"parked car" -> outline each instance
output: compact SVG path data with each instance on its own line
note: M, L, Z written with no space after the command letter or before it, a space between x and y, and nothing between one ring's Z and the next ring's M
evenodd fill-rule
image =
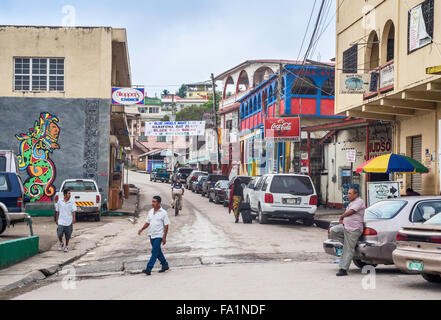
M8 172L15 173L19 175L18 169L17 158L15 153L11 150L0 150L0 172Z
M189 168L183 167L185 168L179 168L175 170L175 172L172 177L172 182L174 182L178 180L182 183L185 184L187 178L194 169L193 168Z
M30 201L29 197L24 195L24 188L20 176L12 172L0 172L0 234L4 232L5 228L20 222L30 222L30 216L25 212L25 203Z
M309 226L313 224L314 220L314 216L317 208L318 197L313 182L309 176L296 174L265 174L258 182L254 190L254 194L250 201L250 205L253 212L257 212L259 223L264 224L268 223L268 218L285 218L291 221L302 220L304 224Z
M228 192L228 186L229 180L221 180L216 182L214 186L209 190L208 197L210 202L214 202L217 204L224 203L226 193Z
M199 194L202 193L202 188L204 183L208 177L209 176L200 176L197 181L195 188L195 192Z
M256 191L258 188L259 184L263 179L263 177L256 177L258 178L253 178L244 189L243 194L244 192L244 197L243 201L246 203L250 204L253 197L255 197Z
M228 187L227 194L226 192L224 203L224 207L228 207L229 205L229 198L231 190L232 185L234 184L237 179L239 179L243 185L244 183L245 187L253 178L249 176L234 176L230 181Z
M150 181L151 181L155 182L159 180L159 181L169 183L170 181L170 171L169 173L166 169L158 168L157 169L153 169L155 170L150 174Z
M425 280L436 283L441 283L441 214L437 214L422 225L405 227L401 229L397 235L397 248L393 253L393 260L396 266L401 270L407 272L413 272L420 273Z
M75 203L77 207L77 215L93 216L96 221L100 221L101 217L101 209L102 197L99 189L97 184L94 180L86 179L66 179L62 184L59 192L56 193L55 199L55 203L65 195L63 193L65 189L69 189L71 192L71 198Z
M187 189L191 189L192 183L195 181L197 181L198 177L202 175L208 176L208 173L206 172L201 171L193 170L187 178L185 186Z
M222 180L227 180L229 179L228 176L224 175L216 174L209 174L207 177L207 178L203 184L201 194L204 198L206 194L207 196L209 191L211 187L213 187L216 182Z
M392 254L396 248L396 236L401 227L420 226L426 221L441 211L441 197L435 196L433 197L405 197L381 201L366 209L364 220L364 231L356 246L353 261L357 267L362 268L366 265L371 265L375 266L379 264L392 265L394 263ZM332 238L332 235L328 232L328 240L324 241L323 246L326 253L337 256L336 251L344 246L337 240ZM330 223L330 228L339 223L335 221Z

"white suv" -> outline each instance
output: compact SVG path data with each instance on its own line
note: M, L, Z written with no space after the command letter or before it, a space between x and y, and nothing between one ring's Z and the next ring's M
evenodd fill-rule
M296 174L267 174L260 178L255 187L254 195L250 199L251 209L257 213L259 219L259 223L264 224L268 223L268 218L286 218L291 221L302 220L304 224L309 226L313 224L315 215L317 208L318 197L313 182L309 176Z

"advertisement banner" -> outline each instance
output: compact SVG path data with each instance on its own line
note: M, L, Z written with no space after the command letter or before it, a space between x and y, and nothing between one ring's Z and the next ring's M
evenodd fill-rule
M430 43L432 43L432 39L428 33L426 27L426 23L424 19L422 4L421 4L414 8L409 11L409 37L408 42L409 46L408 51L410 53Z
M145 134L147 137L154 136L203 136L205 132L205 122L193 121L188 122L145 122Z
M266 118L265 121L265 139L273 139L277 142L292 141L300 141L300 118Z
M112 88L112 104L117 105L144 105L144 89L142 88Z

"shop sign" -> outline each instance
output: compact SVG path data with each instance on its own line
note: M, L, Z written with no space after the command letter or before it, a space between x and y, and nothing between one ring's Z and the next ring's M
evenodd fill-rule
M409 45L408 52L410 53L432 42L432 37L428 34L426 26L427 21L425 21L423 13L423 5L426 5L426 1L425 3L419 5L409 11L409 23L408 21L409 26L408 45Z
M343 74L343 72L340 76L340 94L364 94L368 92L370 83L370 74Z
M356 162L356 158L357 152L355 149L351 149L346 151L346 157L348 162L350 163L354 163Z
M112 104L117 105L144 105L144 89L142 88L112 88Z
M370 140L368 150L369 148L369 159L383 155L387 154L392 153L392 140L390 139L380 138L380 140L377 140L371 141Z
M368 208L374 204L380 201L400 197L400 183L397 181L390 181L386 182L372 182L368 183Z
M265 121L265 138L268 139L268 138L273 139L278 142L293 141L300 141L300 118L266 118Z
M394 63L393 63L381 68L380 73L380 90L394 85Z

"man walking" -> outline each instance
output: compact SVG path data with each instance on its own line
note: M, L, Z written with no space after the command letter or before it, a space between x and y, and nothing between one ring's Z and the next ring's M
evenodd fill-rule
M161 197L155 196L152 201L152 209L148 212L146 222L142 228L138 232L139 236L146 229L150 226L149 233L150 241L152 246L151 257L146 267L142 272L149 276L155 264L157 259L159 259L162 266L161 270L159 272L161 273L169 270L168 262L162 252L161 248L161 244L164 245L166 244L166 239L168 232L168 227L170 223L167 212L161 206Z
M69 241L72 235L73 230L73 226L76 222L76 212L77 208L74 202L71 198L71 193L69 189L63 191L64 198L59 200L56 205L56 222L58 226L57 229L57 235L60 243L58 249L60 251L64 248L64 252L68 252L68 247ZM65 236L66 244L64 246L63 239L63 235Z
M348 192L348 197L350 201L345 213L340 218L339 222L340 224L330 229L330 234L344 244L343 251L339 265L340 269L336 276L346 276L354 254L357 242L362 234L364 229L364 215L366 207L363 200L359 196L359 190L356 188L351 188Z

